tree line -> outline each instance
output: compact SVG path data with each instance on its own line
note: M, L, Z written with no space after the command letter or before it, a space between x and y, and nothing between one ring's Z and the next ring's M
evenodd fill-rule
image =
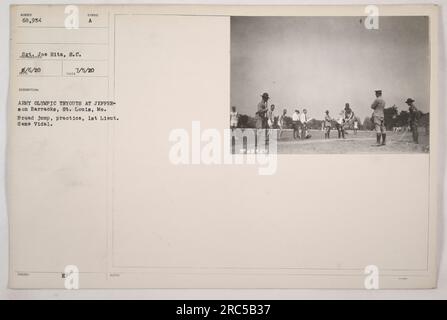
M407 127L410 113L406 110L399 111L397 107L395 105L384 109L385 121L386 130L391 130L395 127ZM238 128L256 128L256 118L245 114L240 114L238 121ZM362 121L359 117L355 117L358 123L360 130L374 130L374 124L371 117L367 117ZM419 126L424 127L429 127L429 113L420 112ZM308 127L311 129L321 129L324 121L322 120L313 119L308 122ZM284 121L285 129L293 129L292 119L290 116L285 116ZM275 124L279 129L278 120L278 115L275 119ZM353 121L350 128L347 129L353 129ZM335 129L335 119L333 125Z

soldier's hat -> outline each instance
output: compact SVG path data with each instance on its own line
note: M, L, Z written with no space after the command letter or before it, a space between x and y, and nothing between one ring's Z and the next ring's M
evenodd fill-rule
M375 90L375 93L382 94L382 90L378 89L380 90Z
M326 110L325 113L329 113L329 110Z
M261 96L264 98L269 99L269 94L265 92L265 94L264 92Z
M409 104L414 102L416 101L411 98L409 98L404 102L407 104Z

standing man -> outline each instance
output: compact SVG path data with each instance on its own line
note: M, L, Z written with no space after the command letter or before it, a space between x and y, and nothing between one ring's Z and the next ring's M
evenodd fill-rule
M232 106L232 111L230 113L230 127L233 131L238 125L238 120L239 116L235 106Z
M287 112L287 109L284 109L282 114L280 115L278 123L279 123L279 127L280 129L279 134L279 138L280 140L281 136L286 124L286 120L285 120Z
M329 114L329 110L326 110L324 120L323 122L325 135L325 139L329 139L330 137L330 132L332 124L332 119L330 115Z
M308 122L312 120L313 119L309 119L307 115L307 109L303 109L303 111L300 116L301 128L301 137L302 139L306 139L311 137L309 133L308 132Z
M412 132L413 142L417 144L418 144L418 126L420 117L420 113L419 111L414 104L415 100L408 98L405 103L409 106L409 125L410 129Z
M267 113L267 120L268 128L272 129L274 128L275 118L274 109L275 111L275 106L276 105L272 104L269 111Z
M299 125L300 119L300 113L298 109L295 109L295 110L292 116L293 132L293 138L295 139L299 139L299 131L300 123Z
M354 135L356 135L359 127L358 124L358 120L356 117L354 120Z
M256 129L266 129L267 127L267 119L268 103L269 97L268 93L263 93L261 102L259 102L257 106L256 117Z
M264 147L267 147L268 133L267 129L268 127L267 119L268 105L269 96L268 93L264 93L260 96L262 97L261 103L260 101L257 106L256 117L255 116L256 122L256 152L262 152L261 145L265 143ZM262 134L264 134L264 138L262 140Z
M343 109L339 114L335 124L338 134L338 139L342 138L345 139L344 124L345 115L345 111Z
M384 116L385 102L382 98L382 90L375 90L376 98L371 106L373 110L372 118L375 128L376 133L377 145L386 145L386 130L384 120ZM381 141L382 138L382 143Z

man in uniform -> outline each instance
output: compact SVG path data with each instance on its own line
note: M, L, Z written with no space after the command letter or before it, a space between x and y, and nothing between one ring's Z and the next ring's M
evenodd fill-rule
M268 103L269 97L268 93L264 93L261 95L262 99L258 104L255 118L256 120L256 152L262 151L261 144L265 143L265 147L267 146L268 136L268 124L267 113L269 109Z
M256 119L256 128L259 129L266 129L267 127L267 119L268 103L269 97L268 93L263 93L261 102L259 102L257 106Z
M411 99L413 98L408 98L405 103L409 106L409 126L412 132L413 142L417 144L418 144L418 126L420 117L420 113L419 111L414 104L415 100Z
M329 110L326 110L325 113L324 121L323 122L323 126L325 135L325 139L329 139L330 137L330 132L332 124L332 118L329 114Z
M373 110L372 118L375 128L376 133L377 145L386 145L386 130L384 120L384 116L385 102L382 98L382 90L375 90L376 98L371 106ZM382 138L382 143L381 141Z

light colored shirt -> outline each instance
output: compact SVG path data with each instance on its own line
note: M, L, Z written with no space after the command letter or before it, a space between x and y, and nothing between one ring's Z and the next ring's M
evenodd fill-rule
M294 112L292 116L292 120L295 121L299 121L300 117L300 114L296 112Z
M300 118L300 120L303 124L307 122L307 115L303 113L301 113Z
M329 127L331 126L331 122L332 120L331 116L326 114L325 116L323 125L325 126L329 126Z
M374 110L373 115L376 117L384 117L385 101L380 97L378 98L376 98L371 106L372 109Z
M230 123L233 124L237 124L238 117L238 113L236 112L230 112Z
M337 119L337 123L341 125L342 124L343 124L345 117L345 112L346 111L342 110L339 115L339 118Z
M274 112L273 110L269 110L267 113L268 122L268 126L271 128L273 127L274 123L274 116L275 118Z

